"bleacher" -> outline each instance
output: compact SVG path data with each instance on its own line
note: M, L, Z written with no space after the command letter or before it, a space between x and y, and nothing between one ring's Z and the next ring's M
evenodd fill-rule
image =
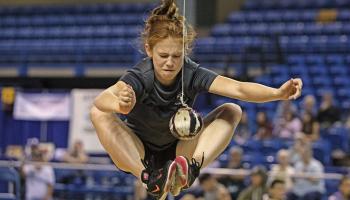
M0 67L13 67L17 69L17 74L23 76L27 76L31 67L56 67L57 70L61 67L70 67L73 71L73 76L78 76L83 75L87 66L97 66L130 67L135 63L140 56L138 50L137 38L142 29L143 22L147 15L153 4L136 3L132 4L108 4L65 6L32 6L10 7L1 7L0 12Z

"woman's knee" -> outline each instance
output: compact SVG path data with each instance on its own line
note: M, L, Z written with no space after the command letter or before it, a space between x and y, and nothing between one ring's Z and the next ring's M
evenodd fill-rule
M90 118L92 121L96 121L99 117L100 115L101 117L102 111L100 111L97 107L93 106L92 107L90 110Z
M242 114L242 110L240 106L236 104L232 103L226 103L221 106L222 112L220 113L220 117L230 122L235 123L239 122L241 118Z

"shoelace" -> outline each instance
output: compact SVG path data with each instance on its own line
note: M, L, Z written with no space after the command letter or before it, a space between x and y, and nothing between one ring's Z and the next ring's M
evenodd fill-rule
M195 169L194 170L194 174L193 174L196 178L199 174L200 168L202 167L204 160L204 151L202 157L200 164L195 158L192 158L191 161L191 165L190 163L191 168Z

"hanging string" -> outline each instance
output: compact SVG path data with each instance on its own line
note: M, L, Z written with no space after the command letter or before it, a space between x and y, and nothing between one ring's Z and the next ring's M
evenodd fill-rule
M183 57L183 62L181 78L182 91L181 92L180 99L182 106L187 107L188 107L186 103L184 101L184 77L185 65L186 47L186 40L187 32L185 20L187 19L185 18L186 12L186 0L183 0L183 31L182 29L183 35L182 41L183 43L182 49Z

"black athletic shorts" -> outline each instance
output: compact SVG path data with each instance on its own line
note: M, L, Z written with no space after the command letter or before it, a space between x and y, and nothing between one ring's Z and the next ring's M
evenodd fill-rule
M150 148L150 145L145 142L141 140L144 146L145 152L145 156L144 160L149 163L152 168L155 169L159 169L163 167L166 163L166 162L170 160L174 160L176 156L176 148L178 141L173 142L170 146L163 150L154 150Z
M144 146L145 153L145 157L142 159L153 169L159 169L163 167L169 159L170 160L174 160L176 156L176 148L178 141L173 142L170 146L163 150L159 150L159 151L151 149L149 145L150 144L148 144L140 139ZM120 169L115 165L119 170L125 172L125 173L129 174L131 173Z

